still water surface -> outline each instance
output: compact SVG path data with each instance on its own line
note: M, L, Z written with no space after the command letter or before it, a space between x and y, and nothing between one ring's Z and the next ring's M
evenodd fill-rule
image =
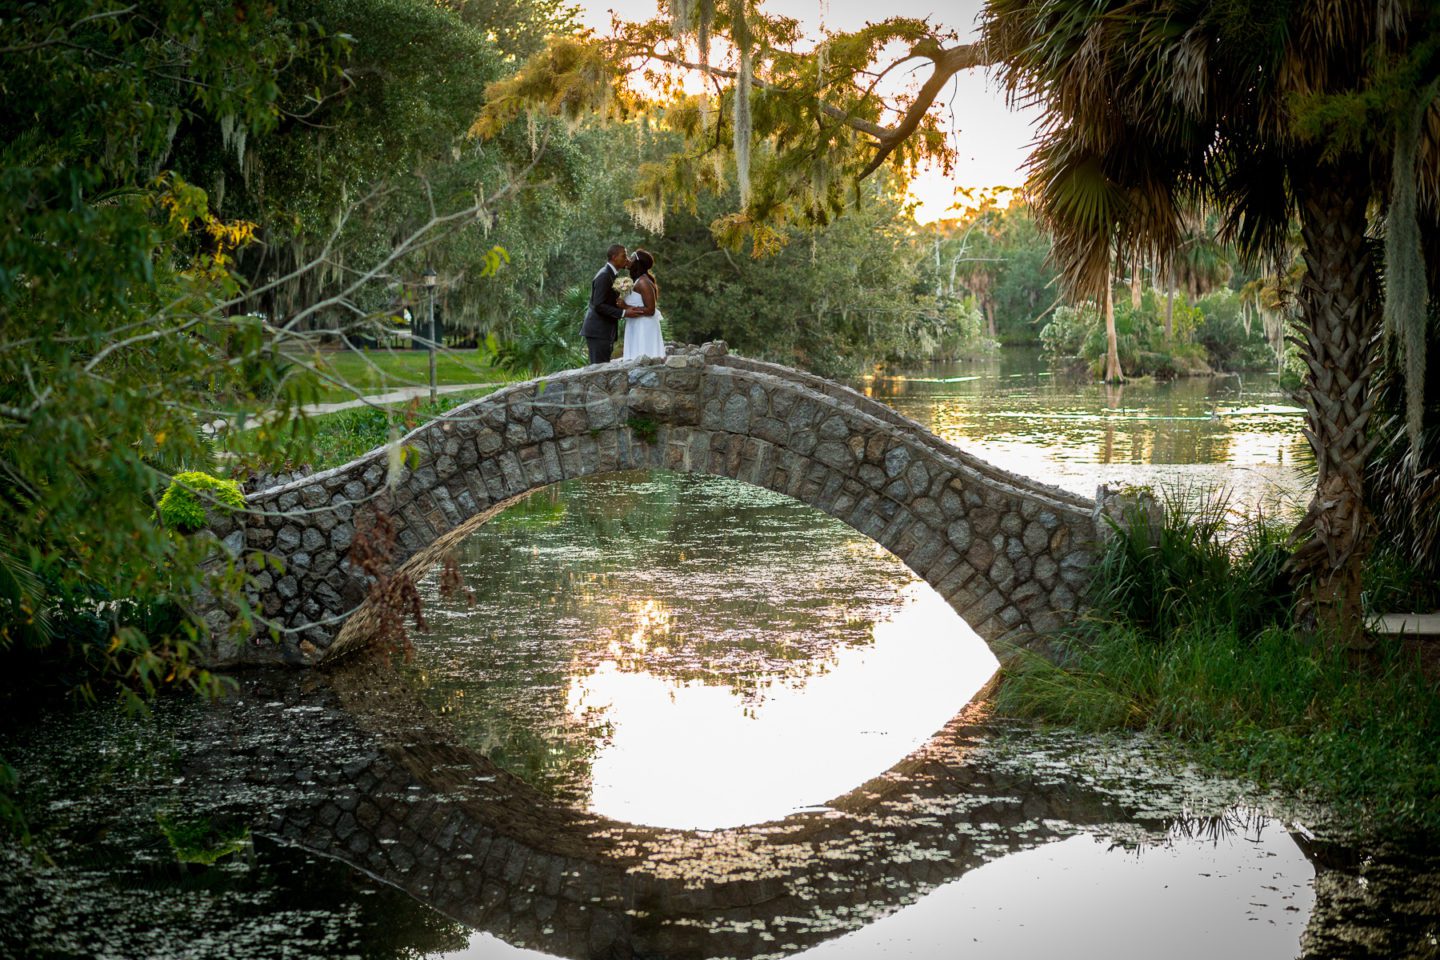
M1277 818L1254 791L1162 766L1143 742L1068 739L993 720L976 697L997 667L993 655L946 604L897 560L852 530L792 500L718 478L626 473L557 485L478 527L457 553L470 595L441 597L436 573L424 582L429 623L409 660L378 658L326 676L249 675L222 705L167 704L148 722L93 712L29 727L6 749L20 761L54 864L11 864L24 880L0 892L0 952L39 956L629 957L1127 957L1295 957L1317 898L1303 825ZM1239 497L1281 502L1303 487L1298 420L1271 383L1212 381L1126 387L1123 397L1053 379L1028 357L865 382L870 393L996 464L1089 494L1099 482L1230 481Z

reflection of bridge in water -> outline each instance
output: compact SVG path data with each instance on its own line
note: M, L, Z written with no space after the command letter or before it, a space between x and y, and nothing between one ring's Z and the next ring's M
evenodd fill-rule
M262 634L250 641L218 640L209 657L214 663L291 661L313 664L367 636L373 619L361 611L371 580L351 565L348 551L379 509L396 527L391 561L417 572L486 518L518 499L561 480L632 469L661 469L728 477L794 497L852 526L893 553L925 580L987 641L1027 643L1053 630L1075 609L1093 559L1097 530L1093 501L997 469L948 444L891 409L844 386L784 367L727 355L723 344L708 344L667 358L598 365L507 388L464 405L403 438L410 453L393 486L387 486L387 453L379 449L348 465L252 496L243 515L217 520L214 529L232 552L279 561L257 575L250 603L283 638L278 646ZM216 637L224 636L231 620L217 608L207 618Z
M610 821L556 803L459 743L382 662L351 663L311 682L276 673L252 678L242 702L211 713L216 722L237 723L239 736L204 730L197 741L217 745L217 755L193 754L207 781L242 781L246 808L272 811L254 830L358 868L452 918L514 944L565 957L743 957L794 953L859 928L1000 857L1098 826L1135 821L1111 798L1079 786L1046 784L972 760L980 712L973 707L896 767L821 808L767 824L715 831L668 830ZM258 730L268 745L236 755L223 744L254 739ZM299 685L308 688L298 707L292 694ZM257 803L255 789L274 793ZM1145 828L1163 836L1163 822Z

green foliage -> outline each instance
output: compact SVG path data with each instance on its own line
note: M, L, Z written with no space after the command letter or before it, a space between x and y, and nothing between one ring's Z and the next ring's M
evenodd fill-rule
M1000 712L1093 730L1124 728L1146 730L1171 737L1212 767L1339 805L1356 822L1384 831L1439 828L1440 763L1432 745L1440 731L1440 702L1416 660L1397 643L1382 642L1367 662L1358 666L1352 654L1304 641L1288 624L1289 595L1280 572L1285 553L1277 530L1258 523L1227 535L1221 500L1202 501L1194 515L1172 507L1158 530L1143 515L1132 515L1130 532L1110 540L1097 571L1090 613L1058 642L1062 655L1059 665L1031 654L1009 662L996 704Z
M1339 805L1353 823L1382 833L1440 829L1440 811L1433 802L1440 789L1440 769L1433 746L1440 729L1440 703L1412 656L1387 644L1363 670L1342 654L1314 649L1291 631L1275 626L1250 636L1218 623L1186 627L1163 644L1116 624L1069 643L1063 668L1031 656L1009 665L996 708L1009 715L1034 717L1087 730L1123 728L1147 730L1175 738L1197 758L1220 770L1280 786L1317 800Z
M173 685L214 690L215 679L192 665L194 626L144 612L187 603L206 580L215 590L236 584L234 571L201 572L208 547L176 537L152 523L153 505L170 473L209 467L217 451L252 460L275 455L274 435L207 437L199 425L217 418L284 417L309 395L303 377L269 379L248 361L264 355L270 335L261 320L233 312L240 285L233 272L235 254L253 239L253 224L217 218L206 192L164 165L190 130L213 130L231 152L276 129L298 102L283 92L300 71L327 71L345 45L277 7L275 18L238 18L229 4L153 0L123 7L88 0L64 0L0 20L0 89L26 92L0 98L0 460L0 554L11 559L8 594L22 600L0 608L0 644L10 653L51 648L65 669L80 662L101 669L133 697Z
M652 418L641 416L632 416L626 420L626 425L637 438L647 443L653 443L658 435L658 425Z
M1274 369L1276 362L1273 348L1260 324L1248 322L1244 314L1240 296L1232 290L1222 289L1206 294L1197 300L1195 305L1199 318L1192 333L1193 339L1204 347L1211 366L1228 371L1240 371Z
M531 311L527 320L513 326L503 340L492 332L485 340L485 350L490 360L495 366L512 374L532 377L585 365L587 357L580 331L589 300L589 288L576 285L566 290L561 297Z
M512 76L492 85L475 129L490 137L532 111L572 119L586 116L625 117L644 111L655 122L684 138L685 147L641 164L633 209L642 223L657 229L669 209L693 209L702 193L726 192L738 185L725 212L713 218L717 239L734 251L749 239L756 254L777 252L791 228L824 227L850 205L852 187L887 161L899 176L924 160L948 161L952 151L935 112L926 109L944 82L929 84L904 136L876 138L889 107L869 79L876 62L896 47L913 48L951 74L980 60L971 47L945 57L949 33L923 20L891 17L849 33L830 33L817 48L802 51L796 20L768 14L753 0L708 6L714 16L688 17L677 3L649 22L628 24L613 37L559 35ZM674 79L653 70L654 63L689 64L687 44L696 43L705 57L701 34L727 39L731 64L711 76L717 92L688 96ZM645 83L629 82L643 71Z
M251 837L249 828L243 825L221 826L210 820L181 819L160 813L156 815L158 824L178 863L210 866L232 854L244 852L250 849Z
M1414 442L1405 416L1407 409L1406 382L1397 357L1387 352L1380 370L1377 386L1377 416L1373 419L1372 436L1378 441L1367 472L1366 503L1376 520L1379 533L1377 552L1394 575L1393 601L1385 606L1392 611L1440 609L1440 364L1429 364L1425 394L1428 400L1422 412L1418 442ZM1440 328L1432 322L1431 346L1440 341Z
M170 535L151 518L170 474L214 470L219 455L236 470L296 460L308 434L295 412L318 397L306 328L392 315L408 294L393 278L419 274L418 246L445 277L449 314L499 298L486 288L503 255L490 235L529 172L567 191L580 181L581 152L547 151L516 129L483 148L465 138L486 84L504 69L480 2L441 4L413 0L276 0L261 11L216 0L145 0L125 6L101 0L61 0L0 19L0 139L0 464L0 649L48 653L67 678L81 665L103 670L133 697L173 685L213 690L217 681L192 663L197 626L181 614L201 589L220 592L238 587L240 571L205 566L210 546ZM553 0L507 5L499 33L515 55L535 45L536 33L569 18ZM531 280L546 269L543 260L527 266Z
M1130 510L1108 540L1097 565L1090 601L1092 617L1122 623L1159 644L1183 628L1198 623L1230 624L1247 636L1288 618L1290 600L1288 581L1283 569L1287 556L1284 527L1260 519L1247 522L1237 530L1227 497L1207 492L1185 495L1167 490L1157 505L1164 513L1158 517L1144 510Z
M207 524L206 509L222 511L242 509L246 500L237 481L226 479L220 479L199 471L187 471L175 475L157 505L157 515L166 526L184 533L194 533Z
M1002 209L991 194L981 194L978 207L955 220L941 221L921 229L931 242L930 256L920 261L921 282L949 296L973 298L985 321L984 335L1004 343L1033 343L1037 338L1040 325L1057 299L1056 274L1050 263L1050 239L1026 204L1017 201Z
M1171 301L1163 291L1151 288L1143 292L1139 307L1134 307L1123 291L1117 294L1114 308L1118 352L1126 375L1170 377L1211 373L1212 369L1241 370L1273 368L1274 358L1264 330L1257 324L1247 327L1238 295L1228 290L1211 292L1192 305L1184 292L1177 292ZM1058 306L1040 334L1041 347L1053 361L1063 362L1078 359L1097 377L1103 370L1106 348L1105 319L1092 304ZM1170 316L1171 335L1165 333L1167 311Z
M770 257L737 257L716 240L709 225L733 197L706 197L699 202L695 212L670 215L664 236L647 245L655 255L661 307L678 340L695 343L724 338L735 351L830 375L845 375L887 359L924 359L983 348L981 338L969 339L977 324L963 297L935 296L917 281L917 272L928 251L916 239L903 199L889 182L866 183L861 202L827 227L810 232L788 227L785 244Z

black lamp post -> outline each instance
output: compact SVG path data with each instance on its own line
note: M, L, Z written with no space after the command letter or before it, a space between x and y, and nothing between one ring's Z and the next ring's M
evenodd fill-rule
M436 373L434 303L437 274L432 267L428 266L422 276L422 281L429 294L429 317L427 342L429 377L429 398L432 405L436 400Z

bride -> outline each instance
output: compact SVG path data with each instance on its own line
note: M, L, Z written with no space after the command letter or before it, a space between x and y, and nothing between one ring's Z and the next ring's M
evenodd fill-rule
M654 263L652 254L638 249L630 259L629 268L634 284L632 290L624 299L626 318L622 358L629 360L645 356L665 357L665 350L660 323L662 315L658 309L658 284L650 271Z

